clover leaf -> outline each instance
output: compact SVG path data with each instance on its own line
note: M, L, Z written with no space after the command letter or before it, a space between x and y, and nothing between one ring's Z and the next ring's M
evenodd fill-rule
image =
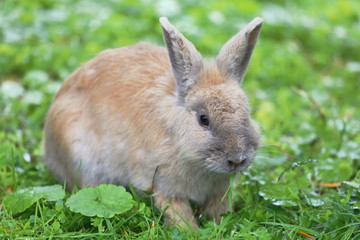
M66 203L66 206L70 208L70 210L74 212L78 212L86 216L95 216L109 218L113 217L115 214L119 214L127 211L131 209L133 205L132 197L130 193L126 192L125 188L121 186L117 186L109 184L103 184L93 188L94 187L89 187L81 190L69 198Z
M65 192L61 185L54 185L52 186L36 187L26 188L5 196L3 200L3 203L6 208L14 214L20 213L24 211L30 207L41 198L45 198L45 200L50 201L56 201L65 198Z

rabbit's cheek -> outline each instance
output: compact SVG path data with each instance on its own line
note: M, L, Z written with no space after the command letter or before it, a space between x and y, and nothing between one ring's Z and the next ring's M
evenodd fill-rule
M228 173L229 171L228 167L222 162L224 162L223 159L225 158L225 154L224 154L221 152L217 152L215 153L211 153L210 156L205 159L204 164L207 169L211 172L224 173Z

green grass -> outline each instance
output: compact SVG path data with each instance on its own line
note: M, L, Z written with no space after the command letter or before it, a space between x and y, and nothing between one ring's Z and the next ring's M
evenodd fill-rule
M254 119L260 124L263 134L263 145L252 168L240 176L232 192L234 213L225 214L219 226L200 215L201 228L197 232L166 226L161 218L162 213L155 209L151 198L144 198L134 195L135 207L131 210L111 218L89 217L72 211L64 204L71 194L67 193L65 198L55 201L39 200L24 212L13 215L0 203L0 239L142 239L310 239L299 232L307 233L317 239L360 239L360 110L360 25L359 0L247 1L192 1L156 1L146 0L100 1L2 0L0 6L0 199L12 192L29 187L53 185L57 183L41 162L42 158L42 130L46 113L53 97L63 80L83 62L94 56L101 50L146 41L164 45L158 18L165 15L190 39L205 56L215 56L222 45L246 23L256 16L264 17L265 22L246 77L243 86L250 99Z

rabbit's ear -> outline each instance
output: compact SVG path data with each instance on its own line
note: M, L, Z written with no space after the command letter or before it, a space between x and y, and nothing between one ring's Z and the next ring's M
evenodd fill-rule
M225 72L228 76L230 78L241 82L245 74L247 68L261 28L263 21L261 18L258 17L253 20L244 28L237 34L228 41L222 48L219 54L216 59L217 66Z
M164 39L167 46L168 51L173 71L176 81L177 92L178 92L180 101L183 102L185 97L187 94L197 82L203 68L203 62L202 57L191 42L186 39L168 20L167 18L163 17L159 19L162 26Z

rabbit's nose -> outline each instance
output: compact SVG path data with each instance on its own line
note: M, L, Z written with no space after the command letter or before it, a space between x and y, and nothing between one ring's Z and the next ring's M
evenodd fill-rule
M239 157L231 159L232 160L228 160L228 165L232 168L237 168L243 165L244 165L247 160L247 158L242 156L239 156Z

